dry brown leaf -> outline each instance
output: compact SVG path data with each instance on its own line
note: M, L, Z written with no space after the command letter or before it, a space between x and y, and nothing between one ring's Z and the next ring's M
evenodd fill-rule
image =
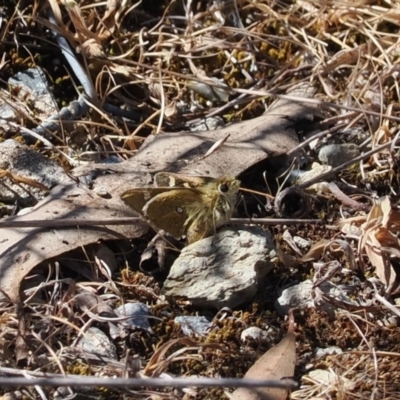
M262 356L257 361L248 371L245 375L245 378L253 379L276 380L293 376L296 360L295 324L292 309L289 313L289 324L287 333L280 343L269 350ZM286 390L273 388L239 388L231 395L231 400L283 400L287 399L288 393Z
M400 243L395 230L393 232L389 229L396 225L391 223L393 214L393 221L398 222L398 215L392 213L390 200L387 196L376 201L367 217L365 223L361 226L362 232L359 244L360 264L365 268L362 257L363 254L366 254L370 262L375 268L376 276L385 284L387 293L391 293L396 287L396 273L392 263L393 257L400 248ZM387 249L393 249L390 251Z
M112 35L117 27L118 11L122 7L122 2L115 0L107 0L106 9L104 16L102 17L101 24L102 28L101 31L100 36L103 40L107 38Z
M164 115L168 120L170 120L179 115L179 111L175 101L171 101L165 106Z
M332 240L324 239L322 239L317 242L311 246L310 250L299 260L302 262L307 262L319 260L326 249L332 242Z
M119 238L129 238L140 237L149 230L148 224L139 220L133 225L121 225L101 227L97 226L73 228L57 227L57 219L67 218L72 219L121 218L135 215L129 207L124 205L119 195L133 184L125 183L124 175L108 176L107 182L110 198L104 198L85 188L77 187L76 183L71 184L59 185L50 192L49 196L35 206L30 213L20 216L7 218L7 221L42 220L55 220L53 229L33 228L6 228L1 230L0 251L0 288L3 295L7 295L13 301L19 301L20 284L24 277L37 265L46 260L81 246L96 242L100 239L107 240ZM97 178L99 183L106 176ZM136 182L140 182L139 177Z
M224 128L200 133L186 132L163 133L162 135L150 136L144 142L140 150L130 161L144 165L148 165L148 172L163 171L202 175L209 175L215 177L226 175L238 176L249 167L271 156L285 154L298 145L298 137L296 133L296 125L306 120L311 121L319 117L319 112L317 108L303 103L280 99L271 105L266 114L254 119L233 124ZM223 145L205 159L203 157L213 145L228 135L230 136ZM307 86L293 92L293 95L313 96L313 91Z
M28 325L27 321L24 314L23 305L20 303L16 305L16 309L18 324L18 333L15 342L15 357L17 362L28 359L30 355L30 351L27 340L27 335L29 330L27 325Z
M106 55L103 50L102 45L97 42L98 41L92 38L87 40L82 43L82 45L76 47L76 51L84 56L84 57L89 59L94 58L100 59L107 58Z
M327 262L323 264L319 263L318 268L316 268L315 274L313 280L313 286L314 292L316 295L316 289L325 282L332 278L336 273L342 269L342 265L336 260L332 260L334 261ZM317 297L315 294L314 303Z
M397 211L392 210L391 214L390 215L390 221L387 222L387 225L389 229L397 231L400 230L400 213Z
M94 39L98 42L98 37L97 33L93 33L87 28L86 24L85 19L82 15L81 11L80 6L75 0L67 0L64 4L66 9L78 35L81 43L89 39Z

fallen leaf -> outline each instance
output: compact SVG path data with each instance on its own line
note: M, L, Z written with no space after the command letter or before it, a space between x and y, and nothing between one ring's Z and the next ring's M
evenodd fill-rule
M276 251L279 259L285 267L290 268L295 268L300 264L300 260L294 256L288 254L284 251L277 245Z
M269 350L262 356L257 361L245 374L245 378L253 379L274 380L291 377L294 375L294 371L296 360L295 325L292 309L289 312L289 323L288 332L281 342ZM273 388L239 388L231 395L231 400L283 400L287 399L288 393L286 390Z
M168 132L157 135L148 136L135 156L121 164L113 165L113 170L128 173L139 169L144 172L152 173L164 171L187 174L217 177L225 175L237 176L253 165L272 156L286 154L298 145L297 125L306 126L305 121L311 122L317 120L320 114L317 106L288 100L279 99L272 104L264 115L250 120L235 123L220 129L196 133L190 132ZM312 97L313 92L306 86L293 92L297 96ZM228 136L227 140L215 151L204 157L214 145ZM76 171L86 174L92 170L94 166L83 166ZM95 165L100 169L110 168L109 165Z
M331 244L332 240L324 239L322 239L317 242L313 244L309 251L299 260L302 262L307 262L319 260L323 254L326 250L327 247Z
M363 271L366 267L362 255L367 255L368 259L375 269L376 274L385 286L387 293L391 293L397 289L397 275L394 267L393 262L398 262L398 258L396 255L400 248L400 242L397 236L398 232L398 216L396 212L392 212L391 203L389 197L385 196L375 202L368 215L364 224L361 225L362 232L360 237L358 249L360 256L360 261Z
M111 196L107 198L100 197L88 189L79 187L75 183L59 185L50 192L49 196L40 202L28 213L22 216L11 217L6 219L7 221L42 220L54 220L54 225L51 229L37 228L7 228L1 229L0 254L0 297L7 296L13 301L20 301L19 291L21 282L24 278L35 266L44 261L81 246L96 242L100 239L105 240L140 237L149 230L148 224L140 220L131 225L99 226L57 227L57 219L78 219L121 218L129 216L134 216L134 212L121 201L120 194L128 188L121 177L114 176L114 186L109 182L108 190Z
M324 253L327 251L334 253L340 252L345 256L348 263L348 267L351 269L355 269L355 263L356 265L355 256L353 250L349 244L345 240L337 239L327 240L329 239L322 239L314 244L310 249L300 260L302 262L307 262L320 260Z

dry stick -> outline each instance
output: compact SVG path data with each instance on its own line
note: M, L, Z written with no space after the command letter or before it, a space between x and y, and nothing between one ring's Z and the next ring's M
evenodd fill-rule
M0 387L4 388L8 388L20 386L39 386L56 387L60 386L87 387L105 387L109 389L114 388L140 387L157 388L162 387L166 388L205 387L266 387L293 390L298 388L298 384L294 380L287 378L279 380L271 380L227 378L176 378L169 380L158 378L148 378L144 379L132 378L119 378L89 377L80 376L71 378L68 377L64 378L60 377L52 378L40 378L34 379L30 378L8 377L9 378L0 377Z
M362 203L359 202L353 199L348 196L333 182L329 182L327 186L328 188L335 198L339 200L342 204L346 205L356 210L365 211L369 209L370 207L369 205Z
M43 220L24 220L20 221L16 220L8 221L7 220L0 222L0 228L27 228L31 227L40 228L54 228L84 226L115 225L129 225L133 224L139 220L143 221L143 219L139 217L129 217L125 218L117 218L95 219L65 219ZM255 218L251 220L253 224L272 225L284 224L311 223L318 223L322 221L318 219L291 219ZM245 218L233 218L229 221L233 223L250 223L249 219Z
M234 223L252 224L253 225L257 224L264 225L286 225L312 223L320 223L323 221L320 219L289 219L267 218L253 218L250 220L247 218L231 218L229 222Z
M143 220L138 217L128 217L126 218L117 218L95 219L91 219L89 220L81 218L73 219L64 219L42 220L23 220L19 221L17 220L7 221L7 220L0 222L0 228L25 228L29 227L46 228L74 227L81 226L115 225L128 225L133 224L139 220Z

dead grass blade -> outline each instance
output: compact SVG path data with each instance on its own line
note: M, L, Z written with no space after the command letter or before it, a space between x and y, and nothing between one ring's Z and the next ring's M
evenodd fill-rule
M20 183L28 185L39 189L44 191L48 191L49 189L48 187L32 179L18 175L7 170L1 169L0 170L0 178L8 178L10 179L16 183Z
M199 343L188 338L181 338L177 339L171 340L166 343L162 345L156 350L143 371L143 374L146 376L156 377L160 376L162 372L166 370L171 363L179 356L183 353L193 350L199 350L206 347L208 348L212 348L221 350L221 346L217 344L207 344ZM166 357L167 352L175 345L187 346L178 350L172 354ZM184 356L189 359L190 355L189 355Z

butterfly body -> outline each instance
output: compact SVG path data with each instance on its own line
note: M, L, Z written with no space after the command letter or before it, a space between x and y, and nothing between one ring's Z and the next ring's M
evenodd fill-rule
M240 185L240 181L232 177L212 178L166 173L157 173L155 177L156 188L138 188L127 191L122 196L123 200L136 211L145 217L157 227L168 232L177 239L185 235L189 244L215 233L216 228L229 221L234 210Z

